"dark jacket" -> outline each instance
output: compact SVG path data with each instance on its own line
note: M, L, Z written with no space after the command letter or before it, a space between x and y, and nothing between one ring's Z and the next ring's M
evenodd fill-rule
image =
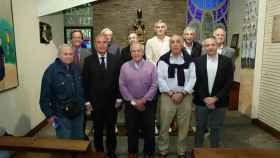
M83 79L83 83L85 88L85 94L86 100L91 102L94 105L99 102L103 102L105 98L105 100L114 102L116 98L120 95L118 88L118 77L120 68L119 63L119 58L109 53L107 53L107 66L106 70L103 69L99 61L99 59L96 51L94 51L93 54L86 58L82 75Z
M44 73L41 86L40 105L42 111L47 118L54 115L59 116L63 116L63 111L64 105L62 104L72 99L76 99L80 105L83 111L84 105L83 90L82 85L80 69L74 64L69 64L67 69L67 65L63 63L58 57L46 70Z
M233 79L233 69L232 64L230 59L222 55L218 55L218 66L216 75L211 94L209 94L208 86L207 67L207 55L203 55L195 60L196 70L196 76L197 78L195 86L194 97L194 104L198 105L199 106L206 106L206 104L202 100L206 97L211 97L215 96L219 99L218 100L215 104L217 108L221 107L225 107L228 106L229 100L229 95L230 89L232 85Z
M202 45L198 42L195 41L194 40L192 49L191 54L192 59L193 58L197 58L201 56L202 50Z

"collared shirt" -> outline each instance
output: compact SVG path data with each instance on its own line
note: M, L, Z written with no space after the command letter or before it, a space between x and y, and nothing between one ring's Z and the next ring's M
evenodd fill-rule
M145 49L145 53L147 60L151 62L156 65L159 59L163 54L167 53L170 49L169 45L170 41L170 37L166 36L162 39L160 39L156 36L147 41Z
M213 87L213 86L215 79L217 71L218 65L218 53L215 54L217 55L212 56L208 56L207 54L207 68L208 84L208 89L210 94L211 94Z
M193 42L192 41L191 47L188 47L184 41L184 46L186 51L187 51L189 55L191 55L193 46Z
M102 62L102 57L104 57L105 64L105 68L107 68L107 53L106 53L103 55L102 55L98 53L97 54L99 59L100 65Z
M156 69L155 65L154 65L148 61L143 60L136 64L133 60L129 60L131 61L126 62L121 68L119 79L119 85L120 91L123 97L126 101L130 101L143 98L148 101L151 101L154 97L157 91L157 76Z
M185 82L184 86L178 86L177 75L177 68L175 71L175 77L173 78L168 78L168 69L169 65L163 61L159 61L157 69L158 76L159 88L160 92L167 92L171 91L182 92L186 92L191 93L193 92L193 88L195 84L196 80L195 64L192 61L190 64L188 69L184 69L185 81ZM178 56L173 56L171 52L170 59L170 64L183 64L185 61L182 53Z

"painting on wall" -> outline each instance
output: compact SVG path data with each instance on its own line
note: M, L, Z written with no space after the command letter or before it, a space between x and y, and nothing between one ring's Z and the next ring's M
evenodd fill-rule
M11 0L1 0L0 11L0 92L3 91L13 88L17 87L18 85L18 77L17 70L16 57L15 40L13 23L12 8Z
M42 22L39 23L40 31L40 43L42 43L49 44L52 39L52 30L50 25L46 23Z

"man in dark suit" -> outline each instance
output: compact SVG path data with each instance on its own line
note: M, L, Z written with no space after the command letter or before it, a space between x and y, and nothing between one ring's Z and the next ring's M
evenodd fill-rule
M195 37L196 37L196 33L195 29L189 26L187 26L184 30L183 34L184 42L184 48L189 55L193 58L196 58L201 56L202 47L200 43L196 41L194 41Z
M106 140L107 156L111 158L116 158L115 152L116 146L116 138L115 127L117 115L117 111L115 108L116 99L119 94L118 87L119 61L116 56L115 56L107 52L107 43L106 38L102 35L98 35L95 40L95 52L90 56L85 59L85 62L82 77L83 77L85 92L85 97L88 102L85 104L90 104L93 109L92 118L93 116L94 132L94 142L95 148L97 152L104 152L103 141L103 129L106 128Z
M229 94L230 88L232 84L233 78L233 69L232 64L230 59L224 56L217 53L217 43L214 37L211 37L204 40L203 46L205 49L207 54L200 57L196 59L196 73L197 77L194 96L194 103L196 106L196 122L197 130L195 136L195 147L202 147L204 139L204 132L208 125L210 129L210 147L219 147L221 132L221 130L229 100Z

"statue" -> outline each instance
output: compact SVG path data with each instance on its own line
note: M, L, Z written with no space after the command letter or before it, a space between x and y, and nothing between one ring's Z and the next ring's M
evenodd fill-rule
M136 22L133 26L133 28L137 35L138 35L138 39L140 43L144 44L145 42L145 27L142 20L143 16L142 15L142 11L141 9L137 9L137 15Z

